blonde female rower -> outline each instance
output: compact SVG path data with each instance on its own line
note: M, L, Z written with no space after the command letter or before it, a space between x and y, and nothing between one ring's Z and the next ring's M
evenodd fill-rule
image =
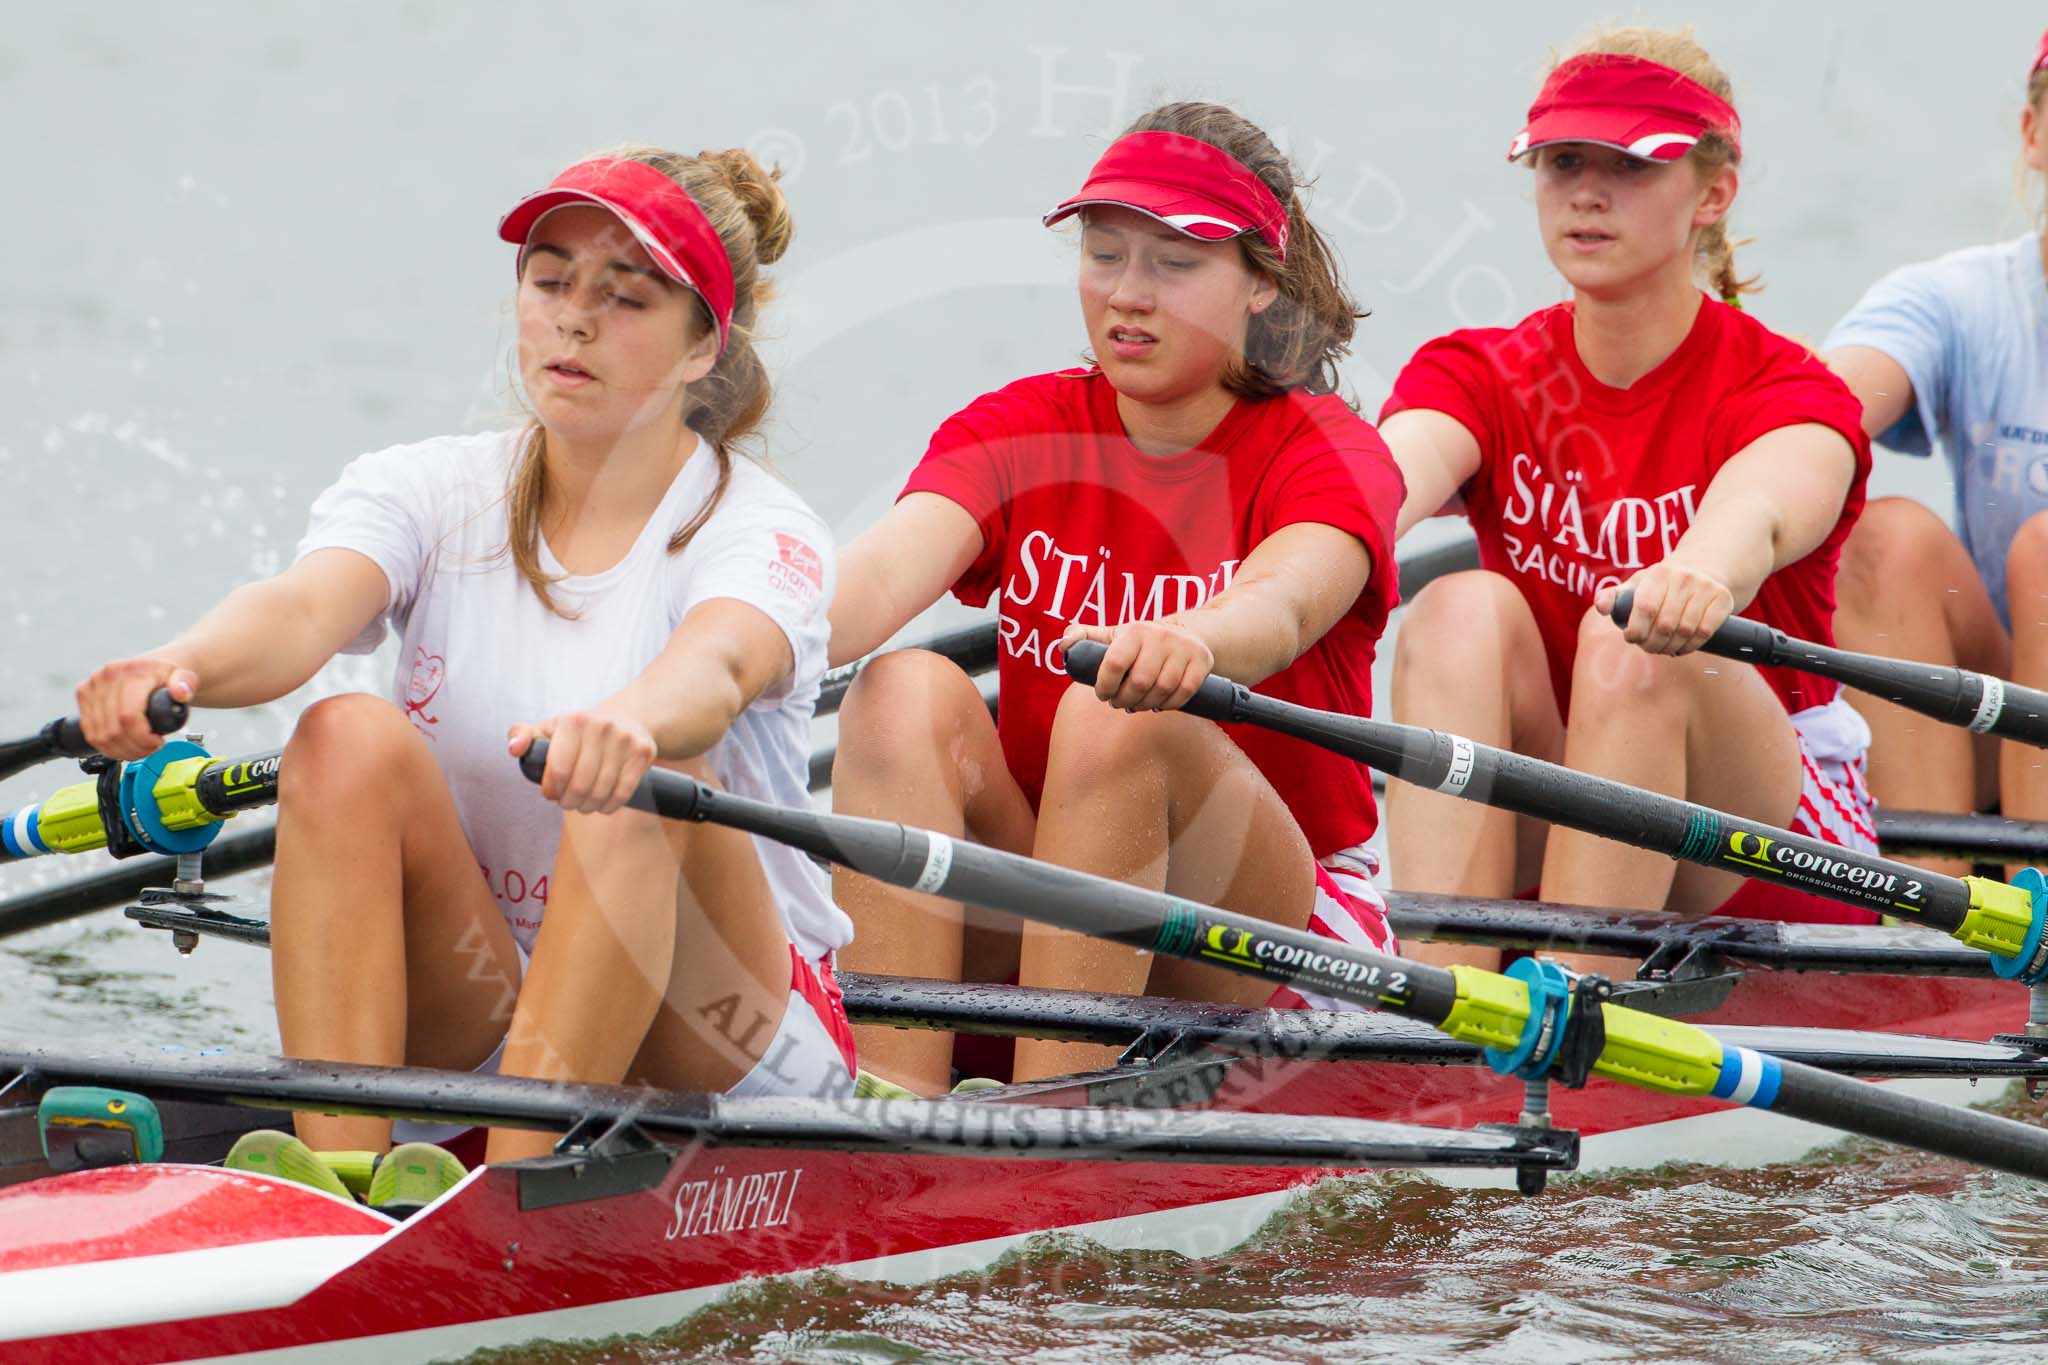
M1734 611L1811 640L1829 641L1837 555L1861 507L1869 454L1853 395L1808 352L1745 313L1725 226L1738 189L1743 136L1726 75L1687 34L1628 28L1601 35L1553 68L1508 153L1530 169L1542 244L1572 297L1511 327L1457 331L1424 346L1398 377L1382 425L1408 483L1400 526L1461 509L1477 531L1482 569L1438 581L1415 601L1400 631L1393 691L1394 716L1856 847L1874 848L1871 808L1859 775L1868 731L1829 681L1791 669L1750 667L1694 651ZM1546 900L1771 918L1847 921L1869 916L1781 885L1766 885L1397 784L1389 795L1392 875L1403 888L1507 897L1537 886ZM1625 634L1605 615L1622 586L1635 590Z
M850 1035L832 980L832 955L852 934L818 871L801 855L708 826L666 824L620 805L653 762L771 800L804 800L809 720L824 662L833 555L823 525L792 493L735 453L770 401L748 328L792 224L776 183L743 151L682 155L631 147L577 164L506 215L498 234L517 248L518 371L534 417L527 429L437 439L362 456L317 501L295 563L275 578L240 588L167 646L102 666L77 694L88 738L127 759L155 748L140 707L158 685L205 707L256 705L297 688L338 651L368 651L393 628L400 646L391 695L334 697L307 709L284 752L273 909L273 963L280 1034L288 1055L350 1062L496 1069L514 1075L745 1093L844 1093L852 1083ZM371 1202L401 1208L434 1196L460 1168L434 1149L377 1166ZM312 1149L383 1151L391 1124L372 1117L299 1114L297 1131ZM338 1189L324 1163L282 1137L241 1149L236 1162ZM497 1129L487 1143L491 1162L545 1152L548 1135ZM551 739L544 782L529 784L515 760L537 736Z

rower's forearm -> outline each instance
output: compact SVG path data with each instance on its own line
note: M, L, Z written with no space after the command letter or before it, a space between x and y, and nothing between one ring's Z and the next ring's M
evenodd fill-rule
M294 595L281 589L274 579L239 586L176 638L150 654L192 670L201 680L193 704L211 708L233 708L264 704L305 685L332 653Z
M611 702L640 719L655 740L658 759L676 761L697 758L720 740L749 703L732 672L713 663L702 665L687 660L674 668L642 674Z
M1243 584L1202 606L1172 618L1198 634L1214 653L1214 673L1250 687L1291 665L1313 641L1307 638L1308 625L1301 611L1267 584Z
M1703 571L1727 587L1732 595L1737 612L1751 603L1766 577L1777 567L1781 521L1776 506L1765 499L1742 498L1702 507L1694 522L1672 551L1671 560Z
M844 559L829 614L830 628L827 665L835 668L876 652L916 611L904 611L898 604L897 595L883 575L860 573L858 560Z

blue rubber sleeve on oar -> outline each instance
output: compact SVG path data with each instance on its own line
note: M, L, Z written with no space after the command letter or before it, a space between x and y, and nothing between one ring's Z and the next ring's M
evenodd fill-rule
M1547 1075L1563 1043L1572 1006L1570 978L1558 964L1534 957L1524 957L1507 966L1505 975L1524 982L1529 991L1530 1009L1521 1040L1513 1050L1486 1048L1483 1054L1489 1067L1498 1074L1534 1079Z
M2048 880L2038 868L2023 868L2010 883L2032 896L2033 919L2019 953L2011 958L1993 954L1991 958L1994 973L2003 979L2020 981L2031 986L2048 976L2048 965L2041 952L2044 929L2048 929Z
M1772 1108L1777 1100L1783 1074L1783 1064L1776 1057L1739 1046L1725 1046L1720 1076L1711 1093L1718 1099L1764 1109Z

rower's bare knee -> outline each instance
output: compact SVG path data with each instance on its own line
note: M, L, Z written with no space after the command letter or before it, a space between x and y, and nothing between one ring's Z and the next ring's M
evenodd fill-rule
M409 775L433 766L431 755L398 708L383 698L354 692L322 699L303 711L284 750L279 772L279 797L282 808L303 814L316 807L349 809L359 817L371 810L390 809L408 788ZM362 797L373 790L377 799L366 806Z
M907 784L927 783L937 775L957 787L968 726L988 725L987 706L974 679L953 662L931 651L906 649L880 655L867 664L849 688L839 713L839 742L833 768L834 791L857 789L886 792Z
M1067 689L1056 711L1048 748L1048 783L1056 773L1063 795L1125 784L1137 775L1170 766L1177 757L1200 743L1209 723L1179 711L1125 712L1099 699L1090 687L1075 683Z
M2038 599L2048 595L2048 511L2035 514L2022 524L2007 549L2007 577L2009 597L2016 601L2023 597Z
M1839 563L1836 591L1840 608L1848 613L1869 614L1888 598L1895 601L1901 589L1942 592L1958 566L1953 534L1939 516L1922 503L1906 497L1885 497L1869 502L1844 546Z
M565 812L562 818L561 845L564 851L572 850L585 868L615 874L628 864L637 869L672 866L674 859L669 847L667 822L652 814L629 807L611 813Z
M1652 654L1629 642L1611 620L1596 610L1587 610L1580 623L1572 676L1572 729L1627 717L1633 726L1647 713L1680 716L1688 709L1691 685L1702 675L1702 654L1677 657Z
M1530 615L1525 601L1511 580L1487 570L1471 570L1445 576L1429 584L1406 605L1396 640L1393 676L1394 703L1398 714L1410 713L1419 705L1461 695L1482 679L1497 687L1515 650L1512 643L1520 619Z

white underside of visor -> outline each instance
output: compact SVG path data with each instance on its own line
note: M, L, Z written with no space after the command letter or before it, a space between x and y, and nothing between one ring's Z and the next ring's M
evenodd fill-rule
M1612 148L1643 160L1664 160L1657 154L1664 149L1675 145L1689 148L1697 144L1698 138L1692 135L1673 133L1653 134L1626 144L1591 138L1557 137L1532 145L1525 130L1517 135L1511 147L1508 160L1515 160L1541 147L1563 143L1582 143L1586 145Z
M1100 206L1112 206L1130 209L1187 235L1196 236L1192 228L1205 225L1221 228L1232 237L1252 231L1251 227L1208 215L1196 214L1163 215L1126 201L1105 199L1074 202L1064 205L1045 217L1044 221L1050 225L1087 207Z

